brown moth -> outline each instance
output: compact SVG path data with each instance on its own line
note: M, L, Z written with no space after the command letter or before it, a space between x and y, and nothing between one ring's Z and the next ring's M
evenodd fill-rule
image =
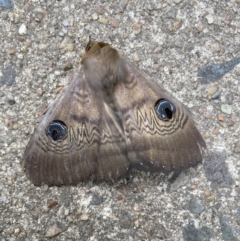
M119 52L107 43L90 41L87 47L80 66L72 75L69 82L50 107L29 142L24 155L24 166L27 177L37 186L44 184L51 185L74 185L82 181L89 180L103 181L117 180L128 175L131 169L135 168L148 171L179 172L187 167L194 166L201 162L203 157L203 152L206 147L205 142L195 125L187 109L173 96L144 73L136 68L133 64L121 56Z

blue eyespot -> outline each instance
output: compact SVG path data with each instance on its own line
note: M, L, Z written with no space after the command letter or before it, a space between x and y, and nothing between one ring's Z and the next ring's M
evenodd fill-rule
M155 105L155 110L159 118L166 121L172 119L173 115L175 111L175 107L170 101L163 99L161 99L157 101Z
M53 141L58 141L63 139L66 138L67 134L67 128L65 124L61 121L57 120L55 120L51 122L48 126L46 130L46 132L47 136L51 137Z

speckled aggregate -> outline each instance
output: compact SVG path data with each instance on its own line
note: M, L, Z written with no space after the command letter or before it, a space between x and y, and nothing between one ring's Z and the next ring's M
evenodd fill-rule
M240 240L240 162L239 158L240 122L240 66L236 61L234 66L229 67L225 64L240 58L240 0L224 1L169 0L165 1L106 1L102 0L84 1L70 0L54 1L16 0L12 8L0 8L0 147L0 240L48 240L49 236L54 240L182 240L186 241L199 240L222 240L227 241ZM90 34L92 39L109 42L149 75L161 84L186 105L191 111L198 127L205 138L211 158L207 157L204 164L182 173L177 177L167 177L161 174L136 172L131 175L130 179L111 184L82 183L75 187L34 187L26 177L22 168L22 155L30 137L46 109L67 82L71 73L78 65ZM200 70L206 69L207 66L217 66L211 78L198 74Z

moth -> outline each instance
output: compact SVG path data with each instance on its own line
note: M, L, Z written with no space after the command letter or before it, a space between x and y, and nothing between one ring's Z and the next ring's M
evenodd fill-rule
M187 109L173 96L166 90L137 68L109 44L102 42L92 42L90 39L80 65L71 76L68 83L50 107L31 138L23 156L24 168L27 176L35 185L39 186L43 184L60 186L61 185L75 185L82 181L90 180L101 181L115 181L127 176L132 169L138 169L147 171L172 172L179 172L186 168L195 166L202 161L204 150L206 146L205 142L195 125Z

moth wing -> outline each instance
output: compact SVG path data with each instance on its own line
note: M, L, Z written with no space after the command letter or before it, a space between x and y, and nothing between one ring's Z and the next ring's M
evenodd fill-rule
M24 165L26 173L30 180L36 185L40 185L44 184L51 185L67 185L76 184L82 181L91 179L100 180L115 180L124 176L128 171L128 163L125 151L125 139L111 110L107 103L104 102L100 91L94 91L87 82L81 68L79 68L73 75L69 82L50 107L31 138L24 154ZM67 135L64 139L54 141L52 137L47 134L48 126L53 121L59 121L67 126Z
M187 167L194 166L202 161L203 150L206 146L204 141L188 111L179 101L166 90L152 80L144 73L140 71L131 63L126 61L129 74L125 81L118 84L114 96L118 110L122 115L129 159L131 166L146 170L159 170L164 172L173 171L178 172ZM175 108L174 112L171 119L166 121L159 118L156 112L156 105L159 100L166 100L171 102Z

